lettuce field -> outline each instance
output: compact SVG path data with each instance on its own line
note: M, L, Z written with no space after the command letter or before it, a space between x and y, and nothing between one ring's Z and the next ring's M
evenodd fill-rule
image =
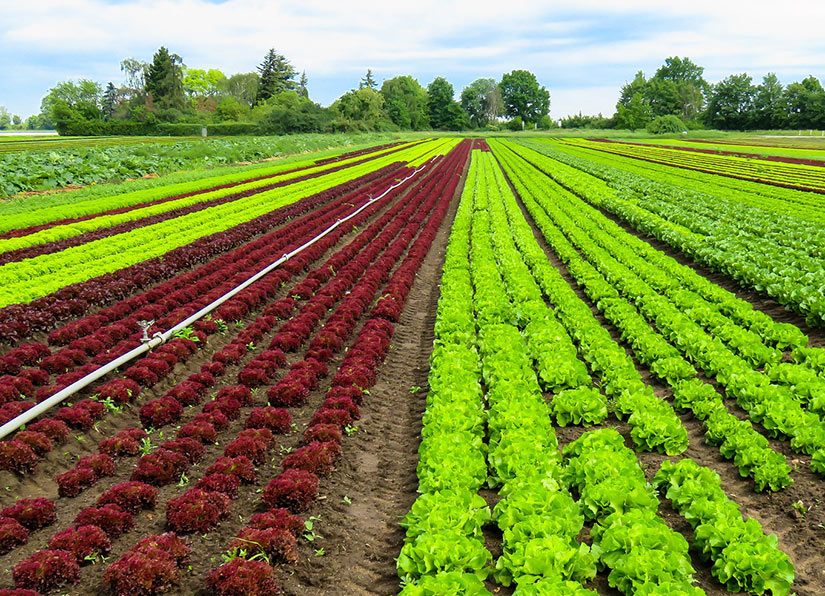
M0 201L0 425L0 596L75 595L352 596L579 596L822 595L825 587L825 156L812 148L682 141L521 137L382 139L366 146L173 175ZM5 192L35 187L38 164L17 155L18 181Z

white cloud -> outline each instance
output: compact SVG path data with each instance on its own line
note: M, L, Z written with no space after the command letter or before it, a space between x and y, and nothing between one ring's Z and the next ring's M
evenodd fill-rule
M326 104L355 84L368 66L380 75L415 74L424 83L439 73L458 83L519 68L534 71L553 94L554 115L572 111L612 113L619 86L641 68L650 75L668 55L688 56L705 67L708 78L714 81L735 72L748 71L756 79L773 70L786 82L811 73L821 77L825 2L790 0L780 5L768 0L737 1L695 0L689 3L667 4L657 0L579 0L573 8L568 1L509 0L506 4L471 0L422 0L406 3L366 0L342 1L316 0L288 3L265 0L230 0L218 4L202 0L32 0L14 5L14 18L0 21L0 103L12 104L11 110L27 114L37 110L41 96L56 81L79 75L102 81L120 81L119 61L130 56L147 60L160 44L181 55L190 67L216 67L228 73L251 71L271 46L287 56L298 69L308 71L312 96Z

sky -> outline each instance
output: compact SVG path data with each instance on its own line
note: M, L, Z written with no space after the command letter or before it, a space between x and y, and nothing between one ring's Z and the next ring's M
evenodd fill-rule
M0 0L0 105L24 118L39 111L40 99L59 81L83 78L118 85L125 81L118 64L127 56L148 62L157 48L164 44L191 68L217 68L227 74L253 71L270 47L285 55L299 72L306 70L311 99L326 106L356 85L370 67L379 83L384 79L409 74L425 86L438 75L452 82L458 98L463 87L479 77L500 78L503 73L522 68L533 72L551 94L551 117L557 118L576 113L612 115L621 87L641 69L650 77L668 56L686 56L705 68L705 78L713 84L733 73L748 72L757 83L767 72L775 72L784 84L812 75L825 79L825 2L821 0L692 0L672 3L661 0L573 0L555 1L417 0L402 2L363 0L73 0Z

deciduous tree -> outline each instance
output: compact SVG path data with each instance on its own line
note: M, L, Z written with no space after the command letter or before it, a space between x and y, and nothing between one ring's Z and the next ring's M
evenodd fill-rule
M497 117L504 114L504 109L498 82L492 78L481 78L474 81L462 90L461 99L461 106L467 114L471 125L477 128L482 128L495 121Z
M468 126L467 118L460 106L455 100L453 86L444 77L436 77L428 86L427 90L428 96L428 107L431 128L442 130L462 130Z
M381 93L384 97L386 109L392 121L402 129L422 130L429 127L428 101L429 97L426 90L411 76L407 75L385 80L382 85Z
M520 117L523 122L536 123L543 116L548 114L550 105L550 93L544 86L540 86L534 74L525 70L514 70L510 73L503 75L499 85L506 116L513 118Z

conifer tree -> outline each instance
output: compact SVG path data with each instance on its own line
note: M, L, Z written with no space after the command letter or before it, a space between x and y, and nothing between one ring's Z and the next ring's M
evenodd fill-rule
M183 88L182 59L178 54L171 54L163 45L153 56L153 60L146 74L145 89L147 93L151 93L154 103L162 108L182 108L185 104L185 100Z
M262 102L277 94L287 90L291 90L296 88L296 84L293 79L296 73L295 69L283 55L278 54L273 47L268 52L260 66L257 68L260 74L256 103Z

